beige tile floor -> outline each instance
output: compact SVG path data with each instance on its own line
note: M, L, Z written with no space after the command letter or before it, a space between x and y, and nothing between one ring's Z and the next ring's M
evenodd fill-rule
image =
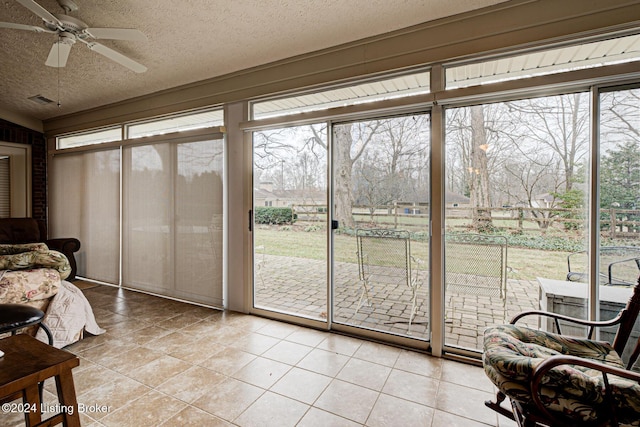
M485 407L483 401L492 397L493 388L481 368L377 343L301 327L253 316L222 312L105 286L99 286L83 291L92 304L98 323L108 331L101 336L89 337L66 348L80 357L81 365L73 371L79 405L85 405L80 417L83 426L143 427L148 426L358 426L514 426ZM19 414L0 414L0 426L24 425ZM55 403L55 387L52 381L45 383L45 402Z

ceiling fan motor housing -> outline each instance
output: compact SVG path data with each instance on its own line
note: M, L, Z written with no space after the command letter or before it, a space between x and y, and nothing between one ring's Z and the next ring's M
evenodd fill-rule
M63 31L71 33L76 35L80 35L88 26L82 21L76 18L67 15L61 14L56 14L55 17L59 20L62 25L62 29L61 27L55 23L47 22L45 20L45 24L49 29L54 31L60 29Z

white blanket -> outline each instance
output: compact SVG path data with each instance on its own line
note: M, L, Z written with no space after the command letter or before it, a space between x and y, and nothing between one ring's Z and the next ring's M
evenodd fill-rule
M59 290L50 303L47 309L43 322L50 329L53 336L53 346L57 348L61 348L78 340L84 330L94 335L99 335L105 332L96 322L94 314L89 302L84 295L81 290L69 282L63 280ZM45 332L40 328L37 333L36 338L48 344L48 339Z

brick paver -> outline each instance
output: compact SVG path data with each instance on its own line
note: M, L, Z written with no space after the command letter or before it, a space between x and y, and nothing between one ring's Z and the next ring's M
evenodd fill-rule
M334 265L334 322L402 335L409 335L416 338L428 339L428 302L427 271L421 271L419 276L424 285L418 290L417 311L410 329L408 323L411 310L411 290L406 286L374 286L370 296L371 305L364 305L356 312L362 288L356 263L336 263ZM317 319L326 319L328 313L326 300L327 288L327 267L325 261L272 255L266 255L257 273L255 299L256 306ZM522 311L538 308L539 286L535 280L518 280L511 278L507 280L506 313L501 298L482 295L473 295L451 292L447 294L446 315L446 344L470 348L482 348L482 332L486 326L503 323Z

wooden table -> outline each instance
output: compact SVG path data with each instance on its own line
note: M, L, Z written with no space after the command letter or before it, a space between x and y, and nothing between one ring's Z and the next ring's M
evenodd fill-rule
M0 358L0 402L5 402L23 397L24 404L14 406L21 409L28 408L25 412L25 419L27 427L46 426L61 424L72 427L80 426L77 402L71 369L79 365L78 357L66 351L57 349L41 342L25 333L5 338L0 340L0 349L6 354ZM39 383L51 377L55 377L60 412L44 421L42 419ZM4 410L12 407L3 405Z

